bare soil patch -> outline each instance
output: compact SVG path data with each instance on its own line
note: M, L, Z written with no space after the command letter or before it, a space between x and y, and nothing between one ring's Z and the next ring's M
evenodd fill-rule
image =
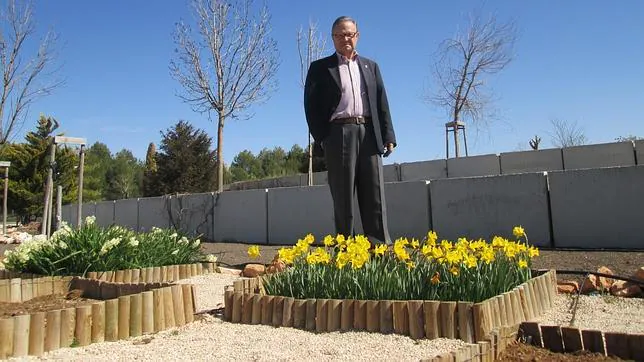
M502 352L497 361L504 362L530 362L534 361L547 362L575 362L579 361L592 362L615 361L622 361L618 358L608 357L597 353L593 353L586 351L582 351L575 353L556 353L549 350L522 343L514 343L506 348L505 352Z
M67 293L61 293L38 297L25 302L15 303L0 302L0 318L12 317L18 315L32 314L40 312L45 312L53 310L63 309L96 302L95 300L79 297L81 291L71 291Z

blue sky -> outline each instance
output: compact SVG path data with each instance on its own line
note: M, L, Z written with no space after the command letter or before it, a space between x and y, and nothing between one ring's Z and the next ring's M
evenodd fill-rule
M338 15L349 15L357 19L361 36L358 46L359 53L378 61L387 89L399 147L384 163L419 161L445 157L444 111L424 102L422 98L429 80L432 57L439 43L465 25L467 12L480 6L486 15L494 11L500 20L515 18L519 31L514 60L504 72L488 80L497 99L495 106L503 117L479 134L468 128L469 154L497 153L529 148L527 141L536 134L541 135L544 147L550 147L551 118L558 118L578 122L591 143L611 142L618 136L631 134L644 137L644 66L644 1L626 0L616 2L571 0L567 1L447 1L401 0L395 2L353 1L302 1L268 0L273 22L273 34L280 50L279 87L268 102L254 108L254 117L249 120L228 122L225 129L224 158L228 165L239 151L248 149L256 153L266 147L281 146L288 150L294 143L305 146L307 132L299 83L299 62L295 39L297 28L310 20L317 21L331 52L330 25ZM35 0L36 34L41 36L50 25L60 34L59 58L67 85L35 103L19 137L32 128L40 112L57 118L68 136L85 137L90 144L100 140L114 153L125 147L143 160L149 142L159 143L161 132L183 119L204 130L216 140L216 125L204 115L195 113L175 95L180 85L170 77L168 68L174 49L172 35L176 21L190 18L188 1L127 1Z

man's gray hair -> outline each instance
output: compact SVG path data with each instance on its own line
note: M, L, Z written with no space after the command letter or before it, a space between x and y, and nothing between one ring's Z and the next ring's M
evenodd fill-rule
M348 16L340 16L334 21L332 27L332 32L336 25L337 25L343 22L344 22L348 21L353 23L356 27L356 31L357 29L357 22L352 18Z

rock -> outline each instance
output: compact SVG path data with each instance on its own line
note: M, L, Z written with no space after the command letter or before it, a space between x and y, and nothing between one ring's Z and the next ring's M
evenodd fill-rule
M614 281L613 279L604 277L599 277L598 279L599 283L598 287L602 290L609 290L612 285ZM601 266L596 272L610 275L614 275L614 273L608 268L604 266Z
M637 285L633 283L625 281L619 280L613 283L610 289L611 294L615 296L622 297L629 297L627 298L639 296L642 292L641 288Z
M605 277L601 277L591 274L586 277L581 287L581 292L585 294L601 291L609 290L613 283L613 279ZM615 275L608 267L602 266L596 272L611 275Z
M644 281L644 266L642 267L641 267L634 273L633 278L636 279Z
M241 270L236 269L232 269L219 266L217 268L217 272L221 273L222 274L228 274L230 275L241 276L242 272Z
M264 275L266 270L265 266L260 264L247 264L243 270L242 275L245 277L256 277L262 275Z
M266 270L266 274L271 274L284 271L286 269L286 265L282 261L275 259L268 267Z
M13 242L13 239L9 237L1 235L0 236L0 244L9 244Z
M558 293L564 293L568 294L577 293L579 290L579 283L576 281L562 280L557 283L557 289Z

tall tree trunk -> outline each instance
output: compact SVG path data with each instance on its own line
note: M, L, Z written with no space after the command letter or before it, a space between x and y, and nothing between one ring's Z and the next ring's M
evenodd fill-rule
M224 164L223 163L223 154L222 150L224 121L223 111L219 113L218 121L217 144L217 192L223 192L223 174L224 176L223 168Z

